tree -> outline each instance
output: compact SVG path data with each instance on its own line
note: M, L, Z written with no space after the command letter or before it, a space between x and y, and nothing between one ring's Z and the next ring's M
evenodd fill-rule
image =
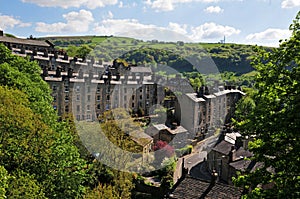
M36 62L30 62L26 57L25 59L14 55L4 46L0 44L0 144L1 148L0 155L0 163L7 171L9 175L15 176L20 175L32 182L31 184L34 189L40 186L46 191L45 196L51 198L76 198L84 192L83 183L85 179L85 163L79 156L78 149L74 146L72 133L69 132L70 126L65 122L58 122L58 117L51 104L52 100L49 87L40 76L40 68ZM23 184L18 182L14 184L17 186Z
M92 51L92 47L91 49L88 45L81 45L77 50L77 56L81 58L86 58L88 54Z
M236 181L237 185L242 185L248 193L246 198L300 198L300 160L299 156L300 148L300 138L299 134L300 122L300 115L299 113L300 107L300 18L300 11L290 28L292 35L289 39L280 43L280 47L267 52L257 47L258 55L254 60L254 65L257 71L255 87L256 91L253 95L253 101L255 105L251 107L249 113L239 118L238 127L242 130L245 135L254 136L253 141L249 143L249 148L254 154L253 161L261 162L262 166L253 172L249 172L244 175L240 175Z

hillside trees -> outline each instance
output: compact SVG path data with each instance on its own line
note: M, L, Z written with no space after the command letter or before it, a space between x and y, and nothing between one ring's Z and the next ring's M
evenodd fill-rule
M300 137L299 133L300 123L300 116L299 112L300 108L300 28L300 11L290 28L292 35L289 39L281 43L280 47L269 52L257 48L259 55L254 61L254 65L257 71L255 90L253 94L253 101L247 101L249 107L242 106L248 110L240 114L238 125L243 131L245 135L252 136L254 140L248 145L250 149L254 154L254 161L263 163L263 166L254 172L244 175L240 175L236 182L239 185L243 185L248 192L247 198L300 198L300 160L299 156L300 152Z
M73 135L69 132L70 126L64 122L57 122L58 118L51 105L52 100L49 87L40 77L40 68L36 62L30 62L26 59L12 55L10 51L2 45L0 45L0 149L0 165L7 171L8 181L8 187L14 187L5 189L7 198L17 198L26 195L35 193L37 198L76 198L84 192L85 171L84 169L85 163L79 156L78 150L73 144Z

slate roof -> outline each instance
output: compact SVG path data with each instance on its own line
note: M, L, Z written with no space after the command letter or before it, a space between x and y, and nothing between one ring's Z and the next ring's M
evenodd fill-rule
M232 186L224 184L218 183L215 184L210 190L207 188L209 188L210 182L205 181L194 178L188 177L186 177L183 181L179 183L175 189L168 198L173 199L197 199L203 197L201 198L210 199L238 199L241 197L242 193L242 189ZM204 197L204 193L208 190L210 191Z
M6 42L20 44L29 45L45 47L51 47L50 42L43 41L37 40L24 39L18 38L8 37L4 36L0 36L0 42Z
M263 163L251 161L252 160L238 160L240 161L233 162L229 164L232 167L236 170L244 172L244 171L249 170L251 172L255 171L257 169L262 167L263 165Z
M246 150L242 147L241 147L233 153L233 157L232 161L235 161L241 159L248 158L253 156L253 153L249 152L251 151Z
M220 143L215 146L212 150L213 150L220 153L225 155L229 155L230 151L231 153L232 147L233 146L235 145L223 140Z

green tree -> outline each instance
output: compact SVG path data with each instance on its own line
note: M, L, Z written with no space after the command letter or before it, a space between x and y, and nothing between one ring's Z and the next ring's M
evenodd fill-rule
M88 45L81 45L77 50L77 56L81 58L86 58L88 54L92 51L92 47L91 49Z
M8 174L7 170L2 166L0 166L0 199L4 199L6 198L6 194L8 186L9 175ZM0 152L1 154L1 149Z
M25 178L29 176L35 178L37 186L41 185L45 191L46 197L53 198L74 198L80 195L84 192L84 188L83 183L85 179L85 163L79 156L78 150L73 143L73 135L69 132L70 126L65 122L57 122L58 118L51 105L52 100L49 87L40 76L40 68L36 62L31 62L27 59L12 55L10 51L2 45L0 45L0 128L0 144L1 148L0 159L0 164L7 170L10 175L17 171L17 170L26 173Z
M235 183L244 186L248 192L247 198L300 198L300 160L299 156L300 152L300 138L299 134L300 122L300 116L299 112L300 108L300 45L300 11L290 28L292 35L288 40L281 42L280 47L268 52L257 48L259 56L254 59L254 65L257 71L256 82L255 87L256 91L253 95L253 102L255 102L255 106L251 106L252 110L243 116L238 124L245 134L255 137L253 141L249 143L249 148L254 154L254 161L263 163L263 166L255 171L239 176Z

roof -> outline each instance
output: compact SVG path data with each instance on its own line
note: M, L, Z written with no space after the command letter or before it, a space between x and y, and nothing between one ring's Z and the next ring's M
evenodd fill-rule
M195 102L205 102L205 99L197 97L197 93L188 93L185 95Z
M157 125L152 125L146 129L146 133L151 136L153 136L160 132L161 130L165 130L169 128L164 124L155 124Z
M236 141L238 137L241 137L241 134L237 132L232 132L234 133L226 133L224 140L232 144L235 144L235 140Z
M226 141L222 140L220 143L215 146L212 150L220 153L225 155L229 155L230 151L231 153L232 147L233 146L235 145L233 144L232 144Z
M245 159L234 162L230 163L229 166L233 167L235 170L245 172L243 171L249 170L251 172L255 171L257 169L262 167L263 165L263 163L253 161L249 160L243 160Z
M167 129L169 133L170 132L172 134L186 133L187 131L184 127L180 126L177 126L176 129L173 130L170 128Z
M152 71L150 67L146 67L139 66L135 67L131 67L130 71L134 73L152 73Z
M249 152L251 151L246 150L242 147L239 148L239 149L233 152L233 160L231 161L235 161L241 159L248 158L253 156L253 153Z
M47 47L51 47L50 42L37 40L25 39L9 37L4 36L0 36L0 42L4 42L20 44L36 46Z
M133 131L128 134L130 135L132 140L136 142L138 144L142 146L145 146L149 144L153 141L153 138L146 134L142 131Z
M225 184L217 183L209 190L208 187L209 189L210 182L205 181L189 177L186 177L175 189L170 196L170 198L175 199L195 199L203 197L203 198L208 199L238 199L240 198L242 194L242 190L239 188ZM209 191L205 197L204 194L208 189Z

